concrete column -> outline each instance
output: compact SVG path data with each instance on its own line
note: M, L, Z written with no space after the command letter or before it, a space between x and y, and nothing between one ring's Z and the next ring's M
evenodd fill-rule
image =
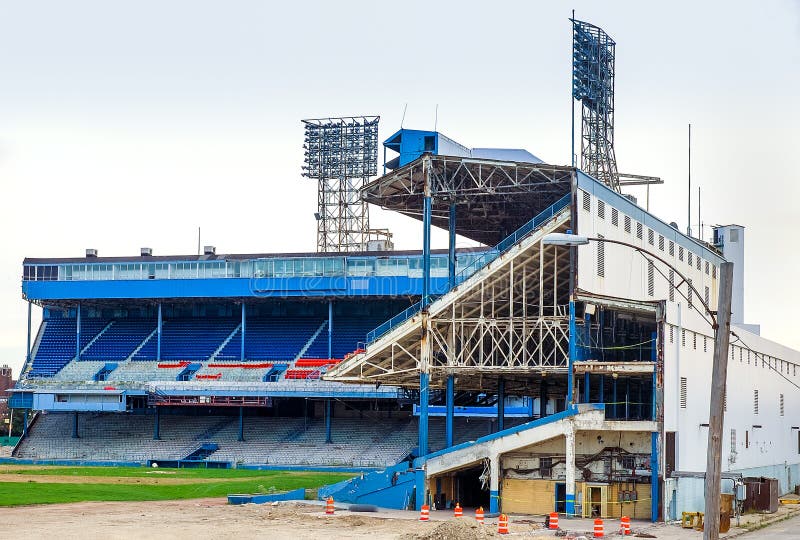
M160 440L160 410L157 405L154 410L154 425L153 440Z
M423 273L422 296L422 305L423 309L428 306L430 293L430 275L431 253L430 241L431 221L432 210L431 205L431 198L428 192L424 198L423 219Z
M448 375L446 381L446 434L445 432L446 438L445 446L449 448L449 447L453 446L454 432L453 428L454 422L454 375Z
M74 412L74 416L73 427L72 438L79 438L78 431L78 411Z
M325 416L326 438L325 442L329 444L332 443L332 406L331 399L325 399L325 410L324 412Z
M497 430L501 432L504 428L505 384L504 380L502 377L498 379L497 406Z
M496 514L501 512L499 491L500 477L500 463L499 454L494 454L490 456L490 501L489 514Z
M576 478L575 461L575 437L574 426L570 425L565 434L566 460L566 513L569 518L575 515L575 482Z
M239 406L239 420L238 441L244 441L244 407Z
M575 317L575 303L571 300L569 303L569 348L568 363L566 405L568 409L573 403L574 377L573 373L574 367L574 362L577 357L577 329Z

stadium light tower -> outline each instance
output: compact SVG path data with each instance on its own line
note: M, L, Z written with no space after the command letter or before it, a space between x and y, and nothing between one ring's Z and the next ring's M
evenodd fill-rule
M360 116L303 120L305 131L303 177L318 179L318 210L314 215L317 225L317 252L350 252L366 250L370 234L368 205L360 198L360 190L370 177L377 174L378 146L378 128L379 116Z

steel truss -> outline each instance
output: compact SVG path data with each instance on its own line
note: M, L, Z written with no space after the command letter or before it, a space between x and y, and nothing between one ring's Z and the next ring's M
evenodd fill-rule
M620 183L614 148L614 88L615 66L615 43L601 28L585 22L572 19L573 27L573 79L572 94L574 99L581 102L581 168L616 191L620 191Z
M317 252L345 252L364 251L370 238L369 215L367 203L361 199L359 190L366 184L370 177L377 174L379 116L303 119L305 130L305 161L303 176L318 179Z
M539 379L545 374L566 373L568 364L569 337L568 291L569 287L569 250L543 245L541 239L547 233L569 229L570 209L566 208L549 222L504 254L432 304L429 309L410 319L369 346L364 354L333 369L325 378L334 380L389 383L407 387L418 387L420 370L430 373L431 387L442 387L447 374L458 374L460 389L487 390L501 375L506 381L506 388L525 387L533 379Z

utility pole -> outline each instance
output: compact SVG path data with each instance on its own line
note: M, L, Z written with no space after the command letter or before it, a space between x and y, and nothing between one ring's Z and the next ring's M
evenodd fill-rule
M724 419L724 398L726 390L728 351L729 346L733 267L733 262L725 262L720 265L720 283L716 322L711 389L707 462L705 480L705 493L704 540L718 540L720 521L720 500L722 445L722 434Z

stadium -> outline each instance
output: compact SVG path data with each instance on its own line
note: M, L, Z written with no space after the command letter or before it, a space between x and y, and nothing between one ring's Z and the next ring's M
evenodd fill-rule
M13 452L15 462L238 469L312 469L359 472L360 476L319 489L319 497L399 509L421 509L423 505L485 507L491 512L664 520L702 507L713 347L722 264L744 260L744 228L737 224L715 227L713 243L698 239L653 215L621 192L626 186L656 184L659 179L618 173L613 151L613 42L600 28L573 20L576 52L573 96L582 107L581 164L552 165L523 149L465 147L439 132L401 128L384 141L384 169L378 174L378 116L304 120L306 155L304 175L318 181L317 253L228 254L208 245L193 255L160 255L145 247L128 257L104 257L93 248L76 258L26 258L22 270L22 293L29 311L27 359L9 406L26 415L25 433ZM743 272L736 270L731 322L735 335L729 348L728 389L742 398L726 401L723 490L730 491L745 476L776 477L783 493L794 489L800 479L800 434L787 413L800 405L795 387L800 353L760 337L757 327L744 324ZM394 251L389 231L369 228L369 204L419 220L420 250ZM448 231L449 250L431 250L431 227ZM43 321L37 330L30 324L33 306L43 309ZM468 239L480 247L456 249L456 236Z

